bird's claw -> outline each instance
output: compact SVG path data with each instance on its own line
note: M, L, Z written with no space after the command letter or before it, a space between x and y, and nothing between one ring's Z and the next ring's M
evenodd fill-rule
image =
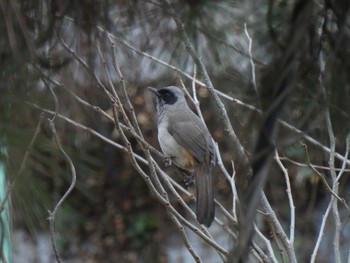
M170 157L165 157L163 160L165 167L167 167L171 166L172 162Z
M184 183L186 186L187 187L188 187L194 184L194 176L192 175L185 175L184 182Z

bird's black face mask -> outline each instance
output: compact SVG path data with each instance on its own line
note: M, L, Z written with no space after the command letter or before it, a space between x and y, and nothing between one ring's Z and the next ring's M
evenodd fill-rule
M176 103L177 99L176 95L171 91L164 89L160 90L158 90L157 94L158 98L162 100L164 104L174 105L172 104Z

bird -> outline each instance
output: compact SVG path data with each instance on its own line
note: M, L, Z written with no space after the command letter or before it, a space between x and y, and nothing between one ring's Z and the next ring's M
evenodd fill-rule
M165 157L165 165L173 164L187 174L189 173L194 175L196 198L196 218L199 223L210 227L215 217L215 208L211 173L212 167L216 165L216 157L214 141L204 122L190 109L187 103L183 92L177 86L171 86L158 89L151 87L147 88L156 95L156 104L158 119L158 139L160 147Z

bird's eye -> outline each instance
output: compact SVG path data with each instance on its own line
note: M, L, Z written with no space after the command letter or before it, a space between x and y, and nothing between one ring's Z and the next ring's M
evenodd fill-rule
M174 104L177 100L177 99L174 93L168 90L161 90L160 92L162 100L167 104Z

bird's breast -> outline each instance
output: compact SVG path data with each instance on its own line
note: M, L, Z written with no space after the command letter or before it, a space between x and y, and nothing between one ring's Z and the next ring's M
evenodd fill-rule
M158 126L158 140L163 153L166 157L170 157L174 164L180 168L190 171L193 171L194 164L195 162L194 158L190 152L177 143L173 136L168 132L168 125L167 121L162 121Z

